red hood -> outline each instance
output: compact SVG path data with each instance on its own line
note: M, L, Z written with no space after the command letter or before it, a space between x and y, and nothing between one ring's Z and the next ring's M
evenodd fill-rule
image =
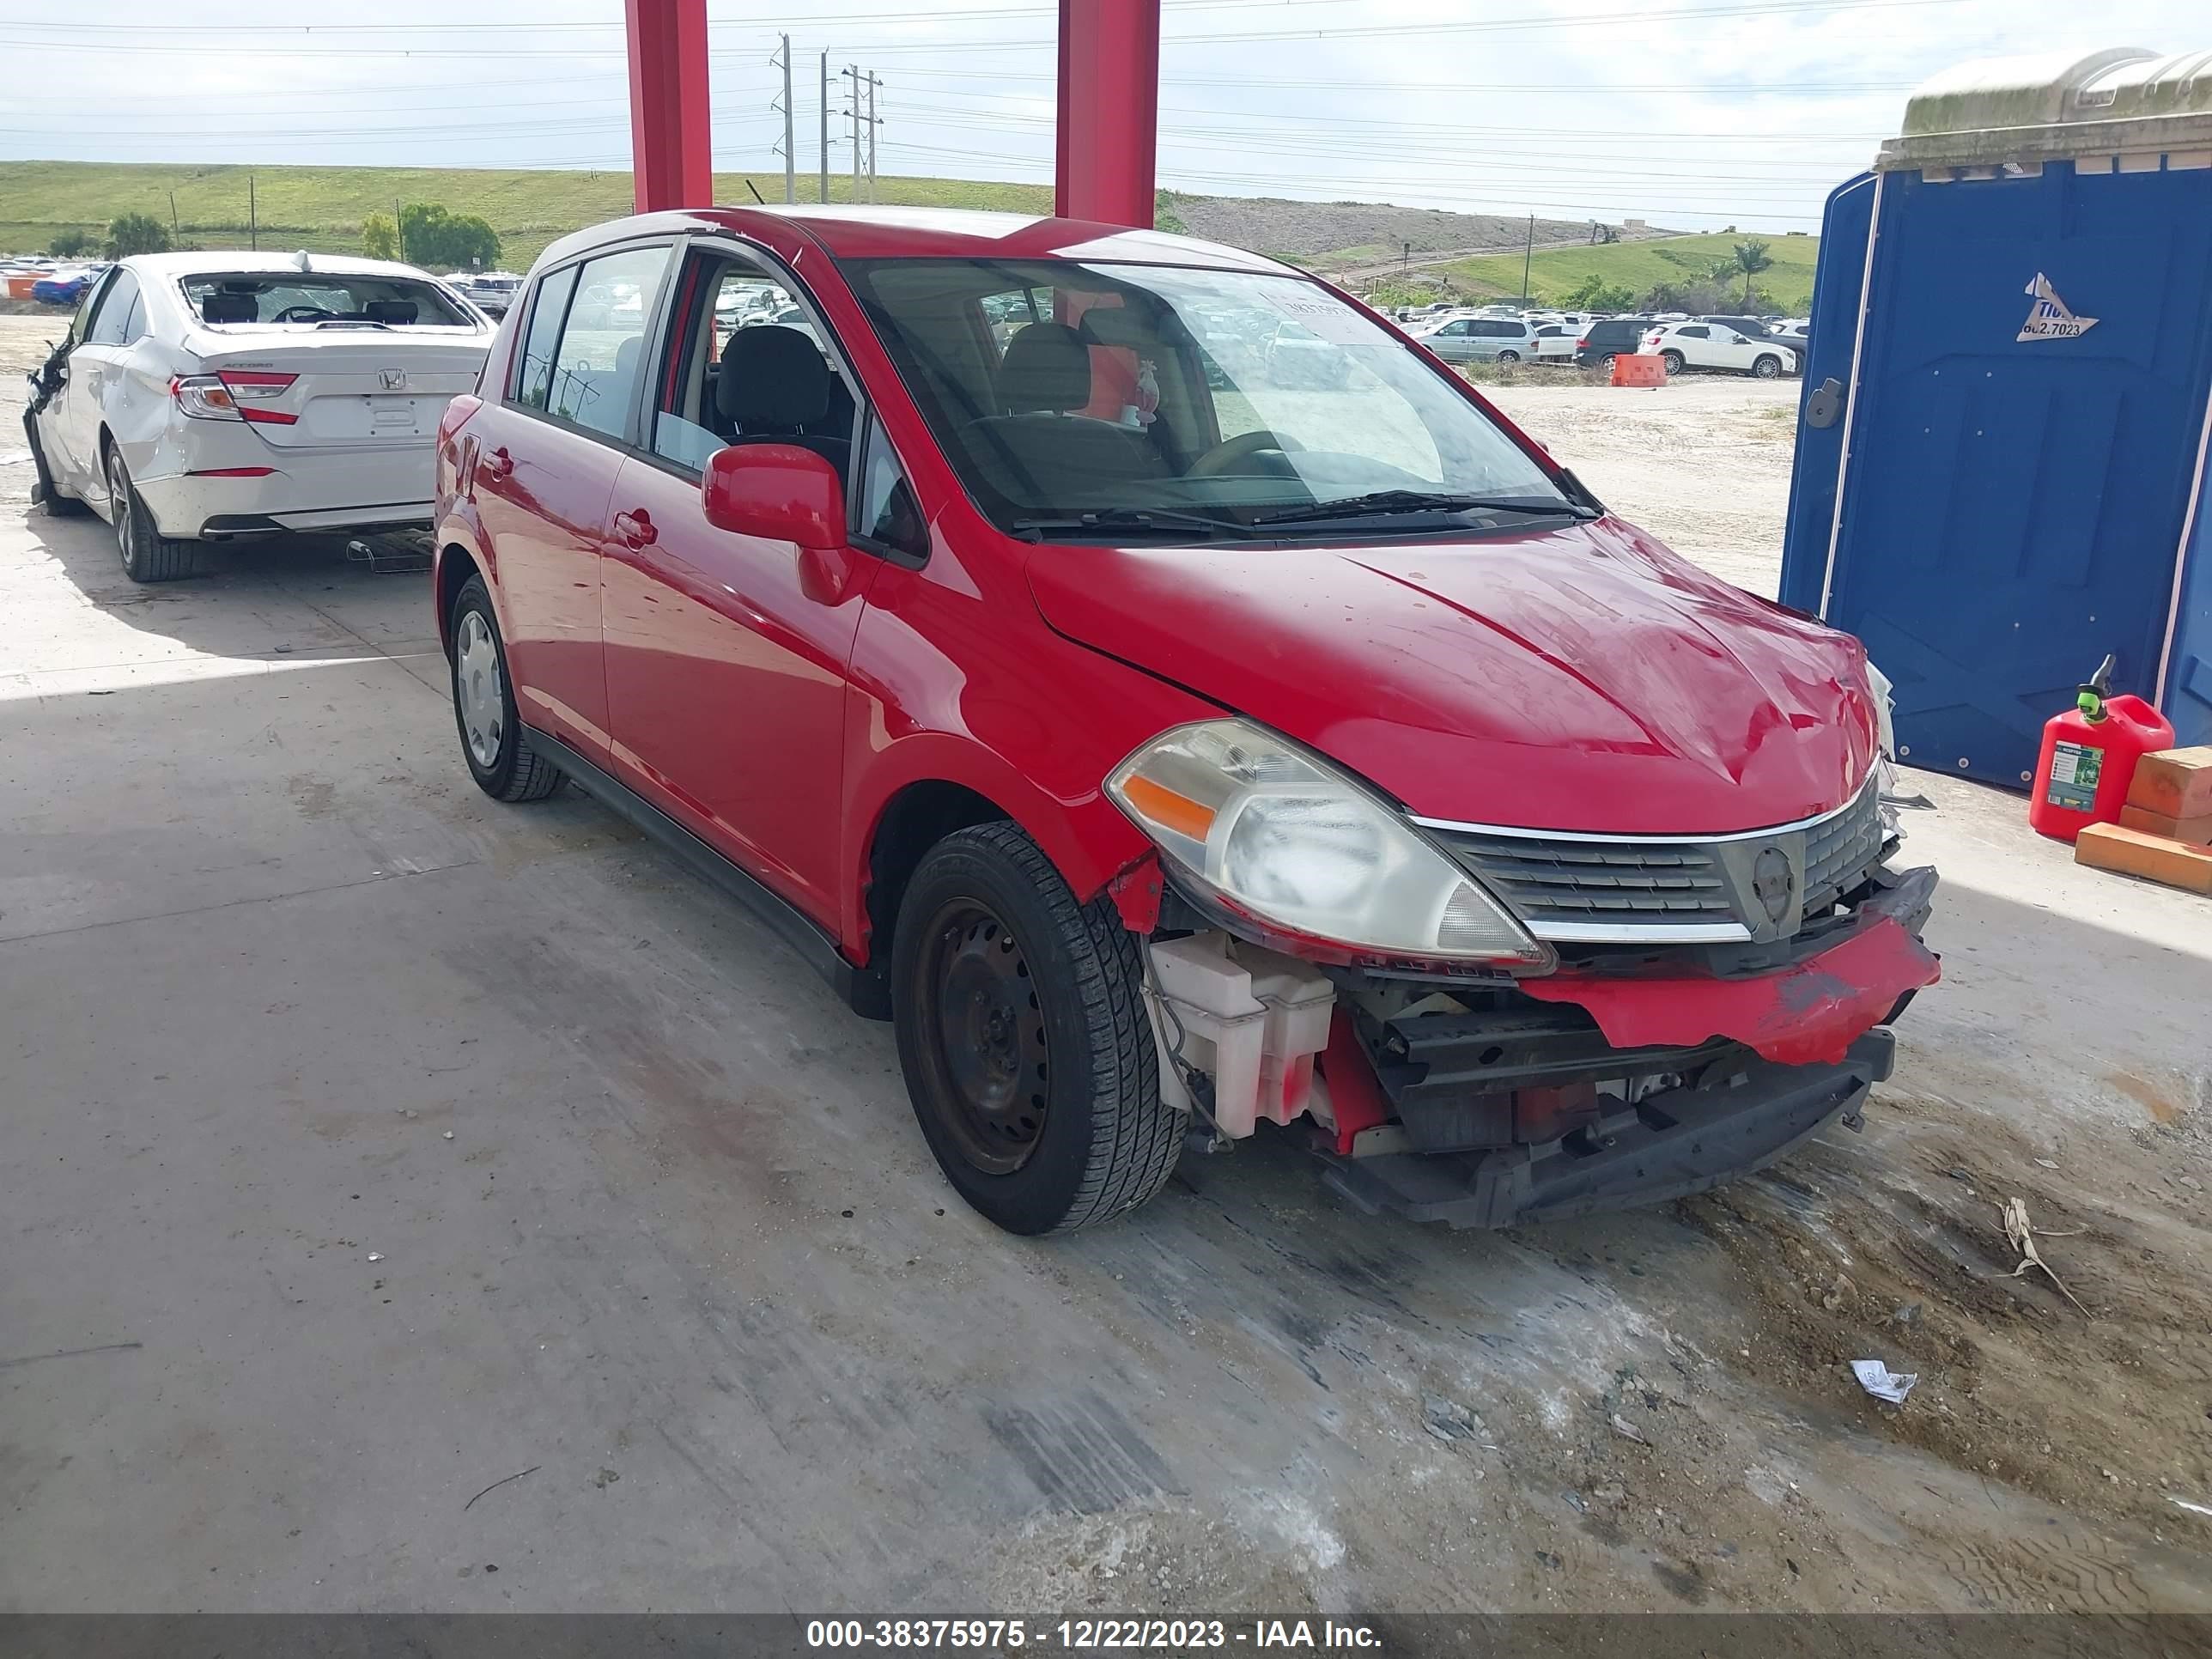
M1523 538L1368 545L1113 549L1062 544L1039 547L1028 568L1042 614L1062 635L1174 681L1328 754L1427 817L1620 835L1721 833L1787 823L1842 805L1865 777L1876 746L1876 722L1856 639L1794 617L1706 574L1632 527L1613 520Z

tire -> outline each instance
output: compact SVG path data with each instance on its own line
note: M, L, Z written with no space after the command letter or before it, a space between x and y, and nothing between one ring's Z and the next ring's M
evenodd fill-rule
M1762 380L1770 380L1779 377L1783 371L1783 366L1779 359L1771 355L1761 355L1755 361L1751 372L1754 377Z
M1595 358L1595 367L1609 376L1613 369L1616 354L1608 352L1601 354Z
M948 1180L974 1209L1002 1229L1022 1237L1070 1231L1117 1216L1149 1199L1166 1182L1180 1153L1188 1120L1161 1100L1156 1043L1141 995L1142 971L1137 944L1105 896L1081 905L1042 850L1015 825L997 822L955 831L926 854L902 897L892 945L892 998L900 1059L921 1130Z
M33 502L42 505L50 517L83 516L88 510L81 501L63 490L53 477L44 454L34 417L27 409L23 422L34 470Z
M109 488L111 520L123 568L131 580L143 585L174 580L192 574L197 544L190 540L162 537L132 483L118 448L111 444L106 452L105 469Z
M471 576L457 596L450 629L448 653L453 706L463 757L478 787L495 799L510 803L541 799L559 789L565 775L533 747L518 715L498 623L482 578Z
M1660 353L1667 374L1670 376L1681 373L1686 363L1682 354L1676 350L1669 349Z
M1511 365L1519 363L1522 360L1519 353L1510 349L1503 349L1498 355L1495 361L1501 365Z

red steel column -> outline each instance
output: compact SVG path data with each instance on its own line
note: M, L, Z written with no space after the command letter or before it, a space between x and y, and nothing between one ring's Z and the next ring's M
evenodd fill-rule
M1154 225L1160 0L1060 0L1056 210L1060 216L1149 228Z
M706 0L625 0L636 212L641 213L674 208L712 206L711 142L708 101L708 19Z

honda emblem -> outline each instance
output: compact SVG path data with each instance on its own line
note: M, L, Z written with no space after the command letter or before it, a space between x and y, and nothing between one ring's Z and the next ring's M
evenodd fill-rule
M380 383L384 391L404 391L406 386L406 374L404 370L400 368L383 368L379 371Z

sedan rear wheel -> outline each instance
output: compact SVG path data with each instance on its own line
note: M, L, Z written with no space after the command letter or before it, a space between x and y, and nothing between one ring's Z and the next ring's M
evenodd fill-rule
M109 447L105 471L109 490L111 519L124 571L135 583L149 584L176 580L191 574L196 546L192 541L163 537L132 485L118 448Z

